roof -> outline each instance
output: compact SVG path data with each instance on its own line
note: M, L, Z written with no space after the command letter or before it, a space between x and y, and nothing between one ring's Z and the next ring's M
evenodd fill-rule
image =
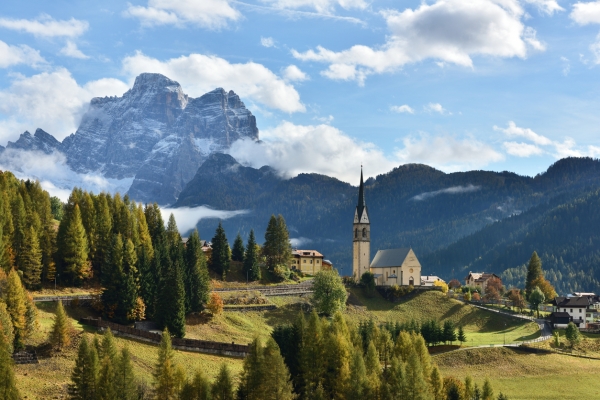
M322 263L328 265L333 265L333 263L329 260L323 260Z
M577 307L585 307L589 306L590 302L590 298L583 296L585 297L557 297L553 300L553 304L558 307L564 307L562 308L572 307L570 308Z
M554 312L550 314L551 317L562 318L569 318L570 316L570 314L566 312Z
M400 249L395 249L379 250L371 263L370 267L373 268L398 267L401 266L411 250L411 248L398 248Z
M300 257L300 256L313 257L323 257L323 255L317 251L315 250L303 250L295 249L297 250L292 250L292 255Z
M434 282L439 281L437 280L443 281L442 279L437 276L431 276L427 275L429 276L421 276L421 281L428 282Z
M476 273L470 272L468 276L464 280L468 280L470 275L472 277L475 282L483 282L493 277L499 278L500 277L493 273L484 273L486 272L480 273Z

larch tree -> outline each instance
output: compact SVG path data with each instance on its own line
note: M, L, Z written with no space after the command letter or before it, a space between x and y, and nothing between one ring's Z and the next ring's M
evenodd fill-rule
M11 356L10 343L4 334L4 330L0 323L0 397L4 400L20 400L21 397L16 386L16 381L13 368L14 362Z
M230 253L231 253L226 235L221 223L220 221L215 233L215 235L212 239L212 245L211 268L225 279L229 271L231 258Z
M69 392L71 400L93 400L97 399L98 392L97 388L99 367L98 362L98 354L95 346L90 344L86 337L82 336L78 350L78 354L71 377L71 383L69 386Z
M186 312L200 312L203 308L203 304L207 303L209 299L210 289L210 280L208 274L206 258L203 251L197 229L194 230L188 239L185 251L185 283L184 281L186 300Z
M290 400L294 399L293 388L289 371L281 355L279 347L273 338L269 338L263 352L263 358L265 366L263 375L264 395L262 398L266 400Z
M9 273L7 282L6 293L4 297L9 315L10 315L14 333L14 345L15 349L21 349L24 345L24 341L27 336L27 323L26 314L27 312L26 297L20 278L17 272L13 269Z
M302 394L305 398L315 398L317 390L321 385L325 369L324 360L324 339L322 322L314 309L308 319L303 336L302 346L300 350L300 368L302 379L301 385L304 391Z
M63 306L62 301L59 300L56 306L54 321L50 335L49 341L54 347L60 351L65 347L68 347L71 341L71 332L73 328L67 316Z
M366 370L362 353L362 350L358 350L354 349L350 365L350 375L345 398L349 400L361 400L368 397L369 389Z
M261 274L259 262L259 258L256 241L254 233L254 230L251 230L249 235L248 240L245 251L243 264L245 272L249 281L256 281L261 279Z
M6 304L0 299L0 322L2 333L6 341L8 347L9 353L13 354L14 334L14 330L10 314L8 313Z
M201 369L197 369L192 380L187 382L184 386L182 390L180 398L184 399L195 400L211 400L211 386L209 381Z
M219 372L211 388L212 400L234 400L235 398L233 384L233 378L229 368L227 364L223 363L220 368Z
M256 337L250 345L249 353L244 359L242 372L240 378L240 384L238 388L238 397L247 400L261 400L264 395L264 390L263 383L265 379L264 372L267 367L264 358L261 340Z
M176 374L177 367L174 362L174 357L169 330L165 328L162 334L162 337L158 353L158 359L154 373L154 392L157 399L166 400L178 400L178 386Z
M64 246L62 250L63 256L64 268L65 272L73 283L77 285L81 284L90 274L90 264L88 258L89 253L86 233L81 218L81 214L77 203L74 207L73 212L69 219L64 239Z
M433 396L433 400L445 400L445 396L442 377L437 365L433 367L430 380L431 384L431 389Z
M42 268L42 252L39 244L38 237L33 227L31 226L25 229L25 239L21 249L20 262L20 267L23 272L23 281L26 287L31 290L36 290L41 288Z
M95 251L93 255L93 267L95 274L102 279L102 269L104 266L111 250L113 236L112 235L112 215L108 203L106 194L100 194L96 199L96 227L95 225L96 240Z
M482 390L481 400L495 400L494 398L494 394L492 386L488 378L486 376Z
M121 400L137 400L138 398L137 388L133 369L133 365L131 361L131 355L128 348L124 346L116 360L114 385L117 395L116 399Z

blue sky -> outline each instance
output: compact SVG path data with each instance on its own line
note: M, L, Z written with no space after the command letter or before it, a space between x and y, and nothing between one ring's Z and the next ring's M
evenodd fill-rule
M20 133L40 127L61 139L75 131L80 117L92 96L122 95L140 72L160 72L178 81L192 98L220 86L238 93L257 118L263 145L241 141L232 150L233 156L256 167L268 163L292 175L302 172L321 172L355 183L358 165L364 162L367 175L382 173L406 162L423 162L448 172L473 169L509 170L530 176L543 171L554 161L567 155L600 157L600 2L576 2L560 0L444 0L426 2L374 0L229 0L60 1L5 1L0 4L0 145L17 138Z

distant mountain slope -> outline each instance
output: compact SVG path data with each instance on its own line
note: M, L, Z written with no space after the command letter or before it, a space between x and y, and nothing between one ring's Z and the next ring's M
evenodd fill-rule
M483 229L497 221L514 221L510 217L540 207L557 196L575 196L587 187L600 185L600 164L597 160L572 158L558 161L545 173L532 178L504 172L475 171L447 174L424 165L404 165L366 182L366 200L370 211L373 256L378 249L412 246L423 263L425 273L439 272L444 277L452 270L428 260L427 255L451 245L460 239ZM241 166L233 158L214 155L199 168L195 177L183 190L176 206L208 205L220 209L249 209L249 213L222 222L232 238L239 230L244 236L253 228L261 238L270 215L282 213L285 217L293 237L299 239L302 247L312 247L324 253L344 273L349 274L351 270L351 235L353 211L357 200L357 188L332 178L316 174L303 174L288 180L274 179L273 171L265 166L259 170ZM203 237L211 239L218 220L202 220L198 226Z
M523 285L526 273L525 266L534 250L541 256L546 276L556 287L560 293L568 293L574 291L600 291L600 190L596 189L589 191L583 190L578 197L576 193L563 194L522 214L493 224L480 231L458 241L447 248L428 255L421 259L422 263L431 267L434 273L447 277L456 277L460 279L470 271L486 271L501 273L507 285Z

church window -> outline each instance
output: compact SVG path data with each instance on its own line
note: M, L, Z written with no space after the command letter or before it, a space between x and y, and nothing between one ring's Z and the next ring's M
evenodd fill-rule
M367 232L366 228L363 228L362 233L362 237L365 238L367 237Z

